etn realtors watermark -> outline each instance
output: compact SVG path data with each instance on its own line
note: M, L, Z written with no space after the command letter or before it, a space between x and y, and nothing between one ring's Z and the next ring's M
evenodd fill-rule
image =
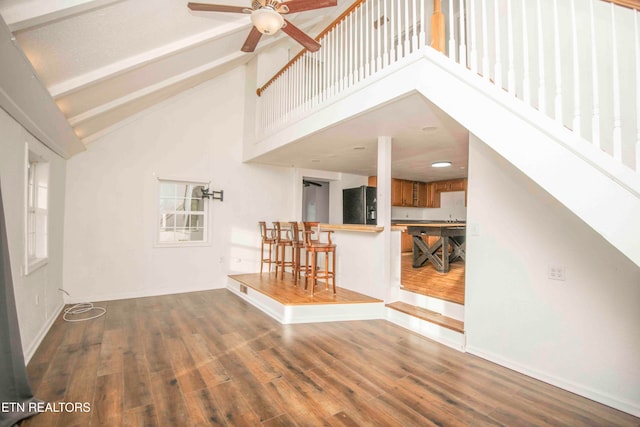
M32 401L28 402L0 402L0 412L5 413L32 413L51 412L56 413L87 412L91 412L91 404L88 402L53 402Z

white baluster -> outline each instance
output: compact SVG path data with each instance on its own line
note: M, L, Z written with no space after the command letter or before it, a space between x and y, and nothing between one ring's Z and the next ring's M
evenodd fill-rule
M420 26L419 41L419 48L421 48L428 45L426 36L425 27L429 21L429 19L426 15L425 10L425 6L426 0L420 0L420 9L421 9L419 22Z
M482 0L482 41L483 45L482 74L485 79L490 79L490 65L488 41L488 32L487 15L487 11L486 0Z
M416 6L416 0L412 0L414 1L411 3L413 6L412 12L413 14L413 30L411 33L411 52L415 52L418 48L418 9Z
M383 38L383 67L389 66L389 60L388 31L388 27L387 23L388 17L387 4L387 0L383 0L383 11L382 18L383 22L381 23L384 29Z
M523 100L527 105L531 105L530 86L529 54L529 48L527 22L526 3L525 5L526 0L521 0L522 14L522 26L523 48Z
M376 71L380 71L382 64L382 48L381 50L382 45L381 41L383 29L382 31L382 25L381 18L382 20L381 1L383 0L377 0L377 14L378 18L376 18L378 23L378 27L376 31L377 38L376 55Z
M503 89L502 80L501 48L500 31L500 22L499 7L498 0L494 0L494 12L495 44L495 55L496 55L494 67L494 83L498 88Z
M476 22L476 12L475 8L476 2L475 0L471 0L470 5L470 14L469 18L470 24L470 33L469 37L470 41L470 68L472 72L477 73L478 71L477 45Z
M449 0L449 32L450 36L449 41L449 56L455 63L456 59L456 45L454 35L455 31L454 30L454 21L453 0Z
M398 35L396 43L396 47L398 59L402 58L406 52L403 47L403 43L402 36L403 32L402 19L402 0L397 0L396 4L397 16L397 33Z
M339 89L341 93L346 87L347 65L347 57L348 51L347 51L346 28L344 19L341 23L336 26L335 30L338 34L338 53L339 75Z
M514 45L513 22L512 4L512 0L507 0L507 33L508 61L507 86L509 92L515 95L515 84Z
M349 62L349 66L348 87L352 86L354 83L355 54L354 49L354 33L355 17L355 13L353 10L349 15L348 19L349 27L349 53L348 58Z
M404 53L405 57L410 51L410 30L409 9L408 0L407 0L403 3L405 3L405 20L404 33L405 31L404 38Z
M538 54L539 76L538 99L538 108L542 113L546 114L546 89L544 59L543 27L542 26L542 14L540 0L537 0L537 22Z
M396 44L394 41L396 36L395 21L396 23L395 16L395 4L396 4L394 0L389 0L390 2L390 58L390 62L394 62L397 60L396 55Z
M578 50L578 41L575 6L575 0L571 0L572 30L573 63L573 73L574 111L572 128L573 126L573 131L580 135L582 134L581 127L581 117L580 94L580 76Z
M356 38L358 34L356 26L358 22L356 12L354 9L349 16L350 21L351 23L350 27L351 27L350 37L351 41L349 44L351 47L351 52L349 55L349 60L351 64L349 68L349 79L352 85L357 81L358 69L358 56L357 52L358 46L356 43Z
M622 161L622 138L621 121L620 90L619 75L618 50L615 17L615 7L613 3L610 4L611 16L612 38L613 66L612 70L613 74L613 111L614 115L613 120L613 157L620 162Z
M554 102L555 106L555 118L559 123L563 124L562 85L562 75L561 60L560 45L559 28L558 17L557 0L553 0L554 30L555 76L556 89Z
M324 44L325 48L323 50L323 81L322 100L323 104L325 102L328 96L329 80L329 63L330 61L329 56L330 46L328 34L326 34L324 38Z
M634 31L635 49L635 53L636 95L636 133L635 156L635 170L640 173L640 32L638 26L638 12L634 12Z
M465 33L465 25L466 27L465 18L465 9L464 0L459 0L459 35L460 39L459 46L459 63L465 67L467 66L466 38Z
M358 5L359 23L358 30L359 52L360 59L359 62L359 71L358 75L360 80L364 79L365 55L365 44L364 46L365 38L363 35L366 30L364 24L367 21L363 18L364 8L361 4L359 7Z
M591 54L592 86L593 108L592 117L592 142L597 148L601 148L600 143L600 118L599 95L599 85L598 62L596 45L597 41L595 30L594 10L593 9L594 2L590 0L590 16L591 38Z
M365 24L371 22L370 1L364 1L365 9L365 18L363 22L364 27L365 39L365 56L366 60L365 65L365 77L368 77L370 74L371 59L370 55L371 49L370 36L371 28Z

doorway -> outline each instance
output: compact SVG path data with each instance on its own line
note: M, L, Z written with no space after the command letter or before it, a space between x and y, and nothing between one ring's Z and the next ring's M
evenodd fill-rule
M303 187L302 208L302 215L303 221L317 222L324 223L329 223L329 204L330 196L329 187L330 183L327 181L303 178L302 183Z

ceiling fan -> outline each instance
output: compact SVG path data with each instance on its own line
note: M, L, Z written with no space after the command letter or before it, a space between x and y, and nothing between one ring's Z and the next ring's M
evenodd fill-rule
M337 0L252 0L251 8L246 8L235 6L188 2L188 8L194 11L224 12L239 13L250 13L253 26L241 50L245 52L253 52L263 34L274 34L280 29L299 43L309 51L314 52L320 48L320 44L301 30L285 19L282 15L333 6L337 6Z

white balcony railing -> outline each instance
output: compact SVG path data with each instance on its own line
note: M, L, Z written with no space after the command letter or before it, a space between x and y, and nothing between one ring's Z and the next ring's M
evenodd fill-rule
M327 103L333 98L393 64L424 49L439 49L453 61L532 107L532 114L545 114L609 154L620 163L640 173L640 13L634 9L599 0L451 0L442 2L438 0L368 0L357 2L316 38L323 46L317 53L302 51L259 90L257 134L264 136ZM632 0L624 0L625 5L634 5Z

